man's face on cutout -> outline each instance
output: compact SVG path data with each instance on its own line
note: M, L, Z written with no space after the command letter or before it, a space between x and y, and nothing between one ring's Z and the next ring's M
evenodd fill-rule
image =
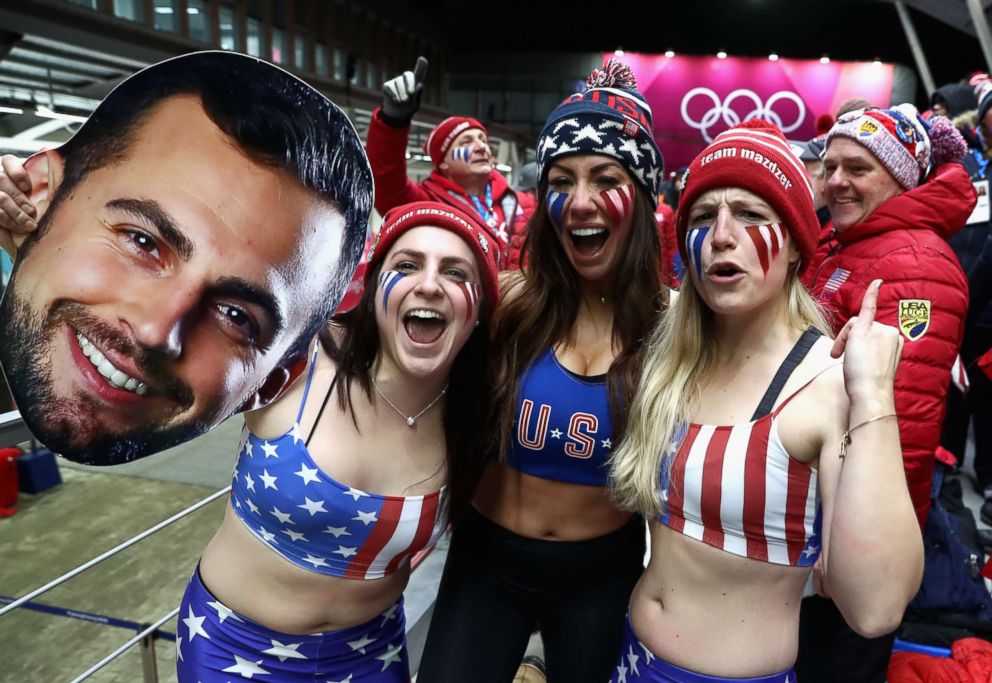
M195 437L259 398L271 400L295 374L281 361L302 333L337 267L345 221L340 210L306 190L291 173L254 162L207 117L195 95L170 97L146 113L123 161L93 171L41 218L41 235L18 260L0 311L0 358L27 426L49 447L76 461L110 465L141 457Z

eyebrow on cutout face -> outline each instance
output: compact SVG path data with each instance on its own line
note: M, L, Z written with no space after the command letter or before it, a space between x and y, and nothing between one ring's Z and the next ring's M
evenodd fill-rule
M243 278L231 276L221 278L209 288L213 294L238 300L249 304L253 304L261 308L270 321L273 329L271 336L273 338L283 331L285 321L277 303L270 293Z
M170 214L156 201L147 199L125 198L117 198L106 203L106 208L125 212L137 218L146 220L152 223L165 241L174 249L182 261L188 262L193 254L194 248L193 244L178 227Z

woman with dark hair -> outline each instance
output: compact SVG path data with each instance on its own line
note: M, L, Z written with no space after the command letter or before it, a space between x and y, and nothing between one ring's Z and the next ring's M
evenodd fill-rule
M608 498L606 461L625 430L625 411L640 373L641 346L668 300L659 274L660 250L654 210L663 164L651 130L651 114L628 67L612 61L589 77L588 89L569 98L551 114L538 143L538 207L527 227L523 271L504 273L493 333L493 428L498 455L487 467L464 524L455 528L418 678L429 683L443 681L506 682L512 679L534 626L541 630L549 681L575 683L605 680L618 656L629 594L643 568L645 535L643 519L618 509Z
M924 552L904 473L894 406L893 381L903 342L895 328L873 322L880 280L868 288L861 311L831 340L827 324L799 279L814 254L819 229L807 174L778 129L762 121L751 121L720 134L689 166L677 217L680 251L688 269L677 299L648 342L640 384L630 404L626 440L613 456L612 486L622 508L651 516L651 561L633 594L623 647L610 681L668 683L794 683L802 589L815 565L814 584L833 598L848 622L860 635L877 636L894 630L920 582Z
M496 251L483 229L464 213L436 202L421 202L398 207L388 214L369 254L365 290L358 306L336 317L320 332L304 381L268 407L248 414L228 508L221 528L208 545L183 599L177 641L179 681L225 681L228 673L269 674L278 681L408 682L409 678L401 597L410 573L410 557L434 543L448 523L465 511L479 473L480 387L484 381L490 318L498 297Z
M434 544L449 522L463 516L481 472L483 419L488 403L484 392L491 318L498 298L498 249L475 219L454 208L432 201L399 206L388 214L369 252L363 296L354 308L331 319L314 341L302 379L270 405L247 413L225 518L204 552L182 598L177 631L177 666L179 683L219 683L237 676L287 682L409 683L410 677L401 597L411 572L410 558ZM4 159L5 177L16 176L20 165L10 156Z

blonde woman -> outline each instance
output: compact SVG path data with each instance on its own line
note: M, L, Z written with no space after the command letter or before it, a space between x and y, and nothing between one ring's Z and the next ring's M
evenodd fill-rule
M815 565L817 588L833 597L852 628L867 637L892 631L918 586L922 571L922 542L905 482L893 401L893 378L903 343L895 329L873 322L879 281L868 290L860 317L852 320L833 341L823 333L829 329L798 280L816 247L817 223L807 177L777 128L763 122L750 122L721 134L689 167L677 220L680 248L688 268L680 296L651 339L642 377L630 410L627 437L612 459L612 488L621 507L651 515L651 561L633 593L623 649L612 681L794 681L800 602L807 577Z

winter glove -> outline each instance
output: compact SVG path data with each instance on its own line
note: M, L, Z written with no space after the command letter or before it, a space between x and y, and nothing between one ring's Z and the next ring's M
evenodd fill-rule
M419 105L428 63L422 55L418 59L413 72L407 71L396 77L385 82L383 88L383 97L380 113L383 120L390 125L397 127L403 127L408 126Z

